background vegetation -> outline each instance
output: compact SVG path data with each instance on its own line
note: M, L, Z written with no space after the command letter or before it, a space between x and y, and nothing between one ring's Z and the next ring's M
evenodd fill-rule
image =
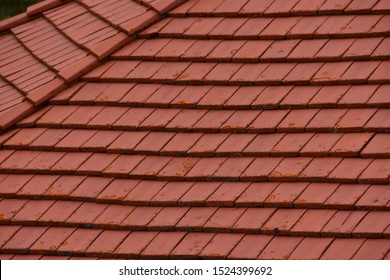
M0 20L3 19L19 14L25 11L27 7L33 4L42 1L40 0L0 0Z

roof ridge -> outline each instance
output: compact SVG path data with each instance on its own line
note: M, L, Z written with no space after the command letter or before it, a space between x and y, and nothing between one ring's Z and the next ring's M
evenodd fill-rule
M54 72L57 74L55 78L49 82L31 91L23 102L0 113L0 131L6 130L35 111L35 107L40 106L45 102L62 90L73 84L82 75L100 65L103 61L126 43L137 37L130 35L140 32L163 18L163 14L178 6L186 0L157 0L148 2L152 9L159 12L156 14L149 14L145 13L131 21L131 25L126 32L121 28L116 27L110 23L110 26L121 32L101 42L94 48L99 49L100 53L96 53L89 49L87 53L93 53L69 65L59 72ZM71 1L67 0L44 0L46 1L30 6L25 13L14 17L7 21L7 20L0 22L0 32L7 30L30 21L32 17L64 4L71 2L77 3L87 9L89 13L103 21L96 13L80 4L80 1L76 0ZM72 42L75 43L73 39L68 36L61 31L48 19L49 23L53 25L59 32ZM113 46L107 44L110 39L114 39ZM143 6L145 6L146 1L141 1ZM76 45L80 48L80 44L76 42ZM130 0L136 3L139 1ZM27 48L23 43L23 48Z
M22 13L6 19L0 21L0 32L4 31L9 30L14 27L28 22L32 20L33 18L34 17L44 13L46 11L67 3L72 1L74 0L44 0L44 1L34 4L28 7L26 12Z

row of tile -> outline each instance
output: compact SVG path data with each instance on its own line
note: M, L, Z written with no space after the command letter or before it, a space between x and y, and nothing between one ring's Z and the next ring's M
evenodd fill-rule
M101 46L105 42L109 42L114 45L117 40L122 41L127 35L119 31L106 21L98 17L94 14L90 12L90 10L73 1L72 2L61 6L55 9L50 10L44 13L45 18L49 20L53 25L74 42L81 46L88 49L94 54L99 55ZM25 29L30 29L28 25Z
M91 129L128 129L186 132L254 132L258 133L279 132L361 132L388 132L390 109L308 109L276 110L213 110L149 108L102 106L84 106L56 105L33 116L29 120L23 121L27 125L41 127L86 128Z
M119 33L118 31L107 23L92 14L89 10L74 2L61 6L53 10L50 10L44 13L45 17L70 38L79 45L91 48L97 44ZM101 32L96 32L98 30Z
M168 15L175 16L194 16L198 15L202 16L206 15L219 16L261 16L265 17L270 16L303 15L346 14L377 13L388 13L390 8L387 0L370 0L366 1L352 0L344 0L340 1L330 0L293 0L288 2L281 0L266 0L262 1L254 0L218 0L214 1L200 0L189 0L184 4L171 11Z
M44 18L40 18L23 25L19 26L12 29L13 34L8 35L15 43L10 46L14 47L6 52L12 58L16 52L17 53L19 49L23 47L28 49L32 54L46 65L52 68L56 71L59 72L76 61L85 58L88 54L88 53L70 40L65 36L53 25L47 20ZM18 59L19 63L24 64L28 57L22 57Z
M337 107L341 108L378 107L390 107L390 96L386 93L390 90L390 85L362 85L318 86L271 86L265 87L261 86L241 87L236 86L180 85L147 84L117 83L113 84L89 82L77 84L50 100L52 104L93 105L117 105L152 107L188 108L207 109L254 109L263 108L267 109L286 108L328 108Z
M324 85L347 84L364 84L368 83L375 84L390 83L390 77L388 71L390 61L372 61L311 63L240 63L174 62L152 61L126 61L121 60L106 63L98 70L110 68L103 73L96 71L87 75L93 80L99 80L105 82L136 82L182 84L239 85L280 85L284 84L291 85Z
M186 207L130 206L106 204L98 204L90 202L41 200L3 199L0 203L1 215L0 224L27 225L58 226L115 229L127 230L172 231L236 232L249 233L259 233L271 235L309 236L355 237L388 238L390 234L390 214L386 211L370 211L323 209L282 209L272 208Z
M120 258L185 259L204 258L223 259L227 258L232 259L323 259L389 259L389 239L372 239L354 238L350 239L332 238L269 236L250 234L226 233L168 232L137 232L90 229L82 229L50 227L32 227L2 226L3 235L1 252L41 254L46 253L60 255L113 257Z
M113 59L130 59L182 61L234 62L293 62L366 60L388 59L390 56L389 45L390 47L390 38L380 38L335 39L285 40L214 40L216 39L206 40L176 39L160 38L146 40L142 39L135 40L130 43L111 56Z
M296 38L338 38L388 36L390 31L389 23L390 15L338 15L334 16L313 16L301 17L297 16L285 17L234 18L216 17L203 17L167 18L158 22L140 33L142 38L148 38L152 36L197 39L220 38L233 39L273 39Z
M386 133L345 133L284 133L264 134L198 133L151 132L145 131L82 130L33 128L20 130L8 139L0 140L0 144L6 149L31 150L47 150L71 152L79 151L86 152L102 152L128 154L137 154L175 156L233 156L237 157L248 156L317 156L354 157L359 156L363 157L386 158L390 156L390 135Z
M124 28L129 25L130 22L137 20L139 20L139 17L146 13L152 13L152 11L148 11L148 8L136 2L140 2L141 1L123 0L114 0L96 1L92 1L78 0L78 2L88 8L90 11L106 21L110 22L111 25L119 27ZM81 10L81 8L73 4L72 7L75 11Z
M0 43L2 46L2 52L0 55L0 75L7 83L13 85L21 91L27 93L53 80L56 73L52 71L45 65L29 54L29 51L24 48L22 44L19 43L13 35L6 35L1 37L0 38Z
M49 255L29 254L0 254L0 260L102 260L106 258L83 257L73 257L69 256Z
M37 57L58 71L62 70L65 67L73 62L85 57L88 53L75 44L65 36L48 21L44 18L40 18L27 24L12 29L14 36Z
M142 205L159 206L199 206L222 207L228 206L245 207L266 207L321 208L334 209L385 210L390 207L390 189L388 185L339 184L319 183L305 183L267 182L257 183L235 182L191 182L155 181L106 178L64 175L30 175L0 174L1 196L22 199L54 199L95 202L102 203L111 203L114 210L121 210L113 204L122 204L132 206ZM9 205L5 198L0 205ZM71 205L64 201L59 204ZM4 206L0 208L4 213Z
M215 157L210 158L188 157L171 157L135 155L125 155L98 153L77 153L55 152L23 151L0 150L0 173L33 173L91 175L115 177L172 180L227 181L315 181L349 183L368 183L389 184L390 159L337 158L287 157L249 157L237 158Z

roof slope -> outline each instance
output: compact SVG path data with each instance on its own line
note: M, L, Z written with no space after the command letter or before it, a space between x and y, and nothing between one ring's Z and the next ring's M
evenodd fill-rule
M4 103L2 118L15 110L25 113L40 105L40 109L0 136L0 252L4 258L87 258L320 259L390 259L390 121L389 2L385 0L362 1L306 0L283 1L279 0L200 0L174 1L86 0L69 2L48 10L35 19L14 27L0 38L6 47L1 54L3 66L0 70L1 101L12 95L13 103ZM20 114L2 127L7 127L24 116ZM17 65L25 65L14 73L7 73Z

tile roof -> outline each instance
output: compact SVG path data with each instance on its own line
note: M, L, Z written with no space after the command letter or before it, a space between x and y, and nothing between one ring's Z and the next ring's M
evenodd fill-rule
M0 259L8 259L191 258L212 259L390 259L390 117L389 104L390 6L387 0L360 1L306 0L283 1L279 0L133 0L47 0L28 8L26 13L0 22L0 200Z

